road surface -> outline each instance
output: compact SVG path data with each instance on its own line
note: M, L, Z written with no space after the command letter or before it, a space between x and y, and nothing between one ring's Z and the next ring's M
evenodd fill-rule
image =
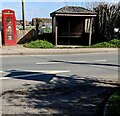
M0 106L0 111L4 114L20 114L24 115L29 114L27 115L40 114L38 115L45 114L67 114L94 116L92 115L100 116L102 115L103 107L103 101L108 97L114 86L114 83L118 83L118 70L119 66L118 61L118 52L101 52L99 53L89 53L73 55L37 55L29 56L25 55L19 56L2 56L2 69L0 72L1 76L0 81L0 85L2 89L3 95L2 93L3 103L1 108Z
M43 83L47 81L47 80L40 80L38 79L42 78L44 76L52 75L54 77L50 80L48 79L48 81L50 81L54 78L55 75L60 76L71 77L69 76L76 75L82 77L94 78L106 80L118 81L118 66L119 68L118 61L118 53L116 52L102 52L98 53L91 53L72 55L44 55L18 56L3 56L2 59L2 69L0 73L2 73L2 78L1 76L2 83L2 87L3 91L9 90L16 88L23 86L21 85L29 84ZM32 76L32 80L31 78ZM39 80L38 81L35 80Z

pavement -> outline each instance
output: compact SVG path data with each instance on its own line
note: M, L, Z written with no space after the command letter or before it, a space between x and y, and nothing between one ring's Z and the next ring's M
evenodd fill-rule
M118 51L118 48L77 48L73 46L66 48L68 47L55 48L49 49L33 48L26 48L22 46L24 45L18 45L14 46L4 46L0 48L0 55L41 55L56 54L74 54L85 53L100 52L109 52Z

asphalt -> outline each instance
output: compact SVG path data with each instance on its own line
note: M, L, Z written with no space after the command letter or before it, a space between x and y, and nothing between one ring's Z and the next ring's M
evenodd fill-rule
M30 99L35 99L37 101L40 101L40 99L38 99L32 95L30 94L32 93L36 95L36 93L31 92L22 96L22 94L18 95L20 94L16 91L13 91L14 94L8 93L3 95L3 101L4 105L3 109L3 113L8 113L10 114L11 112L17 114L21 113L21 111L29 113L36 113L44 112L41 110L45 109L45 110L48 114L50 113L54 113L55 110L53 106L59 106L61 107L57 107L61 112L65 111L69 113L70 111L74 111L73 108L74 110L82 115L82 114L86 115L92 115L96 113L95 111L97 111L97 113L102 112L101 109L102 106L98 107L97 107L100 102L98 101L104 101L102 100L106 98L99 97L100 95L105 96L109 88L105 89L101 84L101 87L99 88L96 85L96 89L92 88L90 85L87 87L85 85L83 86L83 80L78 83L81 85L84 87L79 87L82 88L82 89L80 93L78 91L74 92L74 94L71 92L75 91L70 88L67 88L67 92L62 90L63 89L66 90L63 87L61 90L55 90L57 89L53 88L54 94L51 95L49 91L51 90L48 90L48 93L44 93L48 96L43 99L43 104L44 106L44 101L48 101L47 102L53 105L51 110L48 106L49 109L46 110L45 108L41 109L38 107L40 103L41 102L38 102L38 103L34 101L31 102L36 103L35 106L30 106L32 107L21 105L22 104L27 104L26 101L30 101L32 100ZM97 52L95 53L102 52L117 52L118 50L118 48L73 48L63 48L45 49L36 49L26 48L21 45L16 45L18 46L4 46L0 48L0 55L38 55L57 54L75 54L86 53L90 53ZM79 101L83 103L84 103L85 106L90 106L87 104L92 104L90 108L83 107L80 104L78 108ZM7 105L6 104L10 103L8 101L11 101L11 103L14 103L14 101L12 101L16 98L16 99L15 104L16 104L20 107L15 107L13 104ZM67 105L66 109L62 106L66 106L66 102L64 103L64 101L71 101ZM26 96L32 96L34 97L26 100L25 98L30 98ZM94 98L94 96L97 96L96 99L92 99L95 101L93 101L89 98ZM78 100L78 102L73 103L72 100ZM56 96L60 96L59 97L60 98L56 100ZM21 88L22 93L25 93L24 88L23 91ZM61 96L62 96L65 95L64 100ZM86 99L82 99L82 98L84 95ZM71 78L69 81L65 81L69 83L70 83ZM59 104L59 99L62 99L62 103L61 100ZM15 97L19 95L20 96L20 98ZM94 94L90 94L88 93L92 93L92 90ZM33 90L31 91L34 91L34 87L32 88ZM85 81L85 84L87 82L89 81ZM81 94L82 90L84 92ZM67 97L67 93L65 92L69 93ZM87 114L86 113L86 108L87 110ZM100 86L99 82L98 81L99 86ZM89 87L91 89L88 89L88 88ZM25 89L27 92L28 90ZM72 79L75 80L75 78ZM78 80L77 77L76 80ZM20 102L21 100L22 102L22 103ZM57 105L54 105L56 104L57 102ZM94 108L92 107L93 105L94 107ZM78 109L75 109L76 107ZM75 112L71 112L74 113L76 113ZM47 87L46 85L46 87L45 90ZM98 89L99 89L99 93L98 90ZM79 97L80 99L77 98ZM50 102L53 101L55 102ZM51 103L56 103L54 104ZM68 105L71 104L73 105ZM52 97L52 101L51 99ZM7 101L5 100L9 100ZM93 104L91 103L95 103ZM90 81L91 83L91 80ZM17 95L16 93L17 92ZM50 95L52 96L49 96ZM36 107L37 105L37 108ZM71 110L68 110L69 109ZM95 110L92 110L93 109Z
M66 48L68 47L64 48L66 47L62 48L64 47L58 48L47 49L35 48L26 48L22 46L24 45L18 45L14 46L4 46L0 48L0 55L41 55L56 54L76 54L85 53L100 52L109 52L118 51L118 48L77 48L73 46Z

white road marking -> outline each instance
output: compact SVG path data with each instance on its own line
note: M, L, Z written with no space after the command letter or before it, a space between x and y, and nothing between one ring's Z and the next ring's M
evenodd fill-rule
M0 80L10 79L14 79L13 78L9 77L0 77Z
M52 74L60 73L71 72L68 70L22 70L16 69L18 70L12 70L0 71L1 73L10 72L34 72L39 73Z
M94 61L101 62L106 62L108 60L96 60Z
M37 65L41 65L54 64L62 63L63 62L69 62L67 63L71 62L76 63L89 62L106 62L108 60L99 60L87 61L70 61L60 60L60 62L59 61L57 62L58 61L54 62L46 62L36 63Z
M61 62L42 62L40 63L36 63L37 65L41 65L54 64L59 64Z
M0 71L0 73L3 73L3 71Z
M111 66L99 65L90 65L90 67L99 68L106 70L112 71L116 71L118 74L119 70L119 67L112 66L111 68Z
M71 72L68 70L17 70L19 71L30 72L34 72L47 74L55 74L62 73Z
M86 61L65 61L68 62L79 63L84 62L88 62Z
M0 80L7 79L11 79L18 78L22 77L21 78L34 76L42 75L44 74L27 74L25 75L20 75L9 77L0 77Z
M27 77L40 75L47 74L53 74L66 73L71 71L67 70L8 70L6 71L0 71L2 73L6 73L11 72L9 73L14 72L35 72L38 74L30 74L22 75L18 75L10 77L0 77L0 80L5 79L11 79L19 77Z
M68 62L72 62L76 63L87 62L85 63L90 62L106 62L108 60L93 60L89 61L65 61Z

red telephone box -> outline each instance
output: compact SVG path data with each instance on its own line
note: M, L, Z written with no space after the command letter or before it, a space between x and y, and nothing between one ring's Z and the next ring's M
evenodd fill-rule
M3 34L3 39L4 37L3 41L5 46L17 45L16 44L16 23L15 12L12 10L8 9L4 9L3 11L2 9L2 20Z

